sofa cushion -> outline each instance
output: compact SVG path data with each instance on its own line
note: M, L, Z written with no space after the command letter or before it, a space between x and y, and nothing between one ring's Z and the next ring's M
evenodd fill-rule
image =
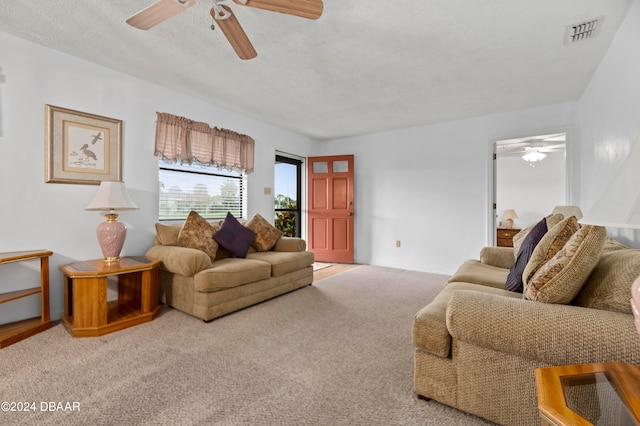
M587 282L574 302L575 305L584 307L632 314L630 302L632 282L640 275L640 250L628 248L623 246L614 250L611 242L602 253L599 260Z
M175 274L181 275L185 277L191 277L202 270L210 268L212 263L208 255L200 250L172 245L154 245L145 254L148 258L157 259L162 261L161 268Z
M228 258L213 262L211 268L202 271L194 276L194 286L196 291L205 292L211 292L234 287L261 280L270 278L271 271L271 267L268 263L253 259L249 259Z
M229 251L232 256L239 258L245 258L249 250L249 248L255 237L255 233L241 224L229 211L219 230L213 235L213 239L224 248Z
M506 290L522 293L523 291L523 281L522 276L525 268L535 248L543 236L546 234L547 230L546 218L544 218L532 227L520 245L514 265L510 269L505 285Z
M449 356L451 348L451 336L448 330L446 320L446 312L449 301L454 292L458 290L470 290L510 297L522 297L516 293L511 292L501 289L489 287L482 285L460 282L455 282L446 285L431 302L423 308L415 315L413 323L412 338L414 346L435 355L445 358Z
M505 282L509 272L509 269L494 266L482 263L480 261L471 259L465 261L448 281L450 283L457 282L474 283L497 288L504 289Z
M161 245L170 246L177 246L179 233L182 227L182 224L168 224L156 223L155 225L157 242Z
M548 228L547 232L542 238L534 250L529 261L526 266L522 276L524 286L526 291L527 282L541 267L558 253L575 232L580 228L576 217L572 216L563 220L552 228Z
M256 234L252 244L253 247L260 252L263 252L271 250L280 238L282 236L282 232L273 226L259 214L255 214L244 226L251 230Z
M280 252L270 251L268 252L259 252L248 254L247 259L259 260L267 263L271 265L271 276L276 277L311 266L314 260L313 253L304 251L300 252Z
M177 242L179 246L200 250L204 252L210 257L211 261L214 261L218 245L212 238L217 229L214 227L195 211L191 211L179 232Z
M485 246L480 251L480 262L489 265L505 269L509 269L514 264L515 260L514 251L513 247Z
M597 263L603 248L606 236L606 228L599 226L588 225L583 227L573 234L569 240L560 251L537 271L528 282L524 294L526 299L551 303L566 304L572 301L580 291Z
M276 243L272 249L274 251L288 252L305 251L306 249L306 242L303 238L282 236Z

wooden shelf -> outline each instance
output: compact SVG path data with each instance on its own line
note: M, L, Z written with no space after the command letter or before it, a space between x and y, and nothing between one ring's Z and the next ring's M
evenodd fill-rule
M0 325L0 348L3 348L31 336L41 332L51 327L50 322L46 323L43 322L41 317L36 317L34 318L28 319L2 325Z
M6 252L0 254L0 264L40 259L40 286L0 294L0 304L6 303L37 294L41 294L41 316L0 325L0 348L3 348L47 329L51 327L49 300L49 266L48 259L53 253L47 250L32 250L28 251Z
M39 286L34 288L21 290L0 294L0 303L3 303L18 299L32 295L37 294L41 292L41 288Z

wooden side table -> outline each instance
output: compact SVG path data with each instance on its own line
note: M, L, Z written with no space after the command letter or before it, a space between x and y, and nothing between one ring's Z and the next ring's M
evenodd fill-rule
M513 238L521 229L497 228L496 232L497 244L498 247L513 247Z
M149 259L145 257L124 257L116 262L108 263L101 259L92 260L59 266L64 275L64 289L65 315L62 319L63 325L73 337L84 337L99 336L150 321L159 313L158 271L161 261ZM108 277L117 276L118 282L118 299L110 302L107 301L107 289Z
M640 367L620 362L599 363L539 368L535 370L535 376L538 399L538 405L542 425L569 425L573 426L590 425L640 425Z

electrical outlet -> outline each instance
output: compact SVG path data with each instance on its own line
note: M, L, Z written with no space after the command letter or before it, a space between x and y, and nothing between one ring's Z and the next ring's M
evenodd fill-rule
M400 240L396 240L396 247L399 248L401 247L401 242Z

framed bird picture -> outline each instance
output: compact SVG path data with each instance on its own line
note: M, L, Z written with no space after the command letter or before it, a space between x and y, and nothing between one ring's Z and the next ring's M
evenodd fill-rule
M90 184L99 185L101 181L121 181L122 120L82 112L46 104L45 111L46 145L45 182L50 183Z

